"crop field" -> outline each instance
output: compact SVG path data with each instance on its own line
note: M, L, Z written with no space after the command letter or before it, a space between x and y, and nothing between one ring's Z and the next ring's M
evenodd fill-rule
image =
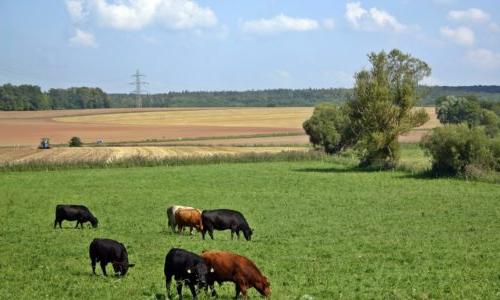
M252 259L271 282L272 299L385 299L390 298L498 299L500 295L500 234L499 185L450 179L430 179L403 172L365 172L329 161L285 162L115 169L73 170L50 172L0 172L0 237L0 299L71 299L163 299L165 292L163 269L164 258L170 247L180 247L199 253L204 249L216 249L236 252ZM230 232L215 232L215 240L201 240L200 235L177 235L166 228L166 207L171 204L184 204L204 209L229 208L241 211L254 229L253 241L230 240ZM92 274L88 252L89 244L94 237L106 237L122 241L128 248L130 261L137 264L124 278L96 276ZM62 204L86 204L99 220L99 228L73 229L74 223L63 222L63 229L52 229L55 205ZM217 289L221 299L234 297L234 285L226 283ZM253 300L259 296L253 288L249 295ZM184 295L190 300L189 291L184 288Z
M302 107L292 108L279 107L275 108L174 108L74 110L19 112L0 112L0 146L21 146L36 147L42 137L49 137L52 144L66 144L71 137L78 136L85 143L92 144L101 139L106 143L142 143L146 145L152 141L166 143L187 143L186 138L191 143L198 145L274 145L307 144L307 138L302 128L302 124L312 113L313 107ZM433 108L426 108L431 117L430 121L401 138L405 142L416 142L428 130L439 125ZM250 137L254 140L245 140Z
M306 151L310 148L302 147L246 147L224 146L161 146L125 146L123 147L61 147L45 150L24 147L16 148L0 148L0 165L6 163L15 163L13 164L36 162L71 163L76 161L83 162L102 161L111 162L122 159L127 159L135 157L141 157L145 159L162 159L172 157L200 157L218 155L235 155L252 153L257 154L268 153L276 153L292 151Z

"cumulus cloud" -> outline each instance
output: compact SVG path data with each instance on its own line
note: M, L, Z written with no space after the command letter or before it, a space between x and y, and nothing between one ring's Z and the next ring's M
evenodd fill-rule
M456 43L463 45L473 45L475 42L475 36L474 31L467 27L463 26L454 29L447 26L440 28L441 35Z
M407 26L399 22L396 17L393 16L386 11L378 9L375 7L371 8L368 10L362 7L362 4L359 2L351 2L346 4L346 8L345 17L352 28L357 30L368 31L373 31L385 29L388 29L395 32L402 32L406 30Z
M93 47L94 48L98 46L96 42L95 41L93 34L84 31L79 29L76 29L75 35L69 39L70 44L73 46Z
M84 9L84 0L65 0L66 8L71 18L74 22L80 22L84 20L86 16L86 12Z
M485 22L489 21L490 17L489 15L480 9L476 8L470 8L472 9L464 10L454 10L449 12L448 14L448 18L455 21L460 21L464 22L468 21L477 22Z
M320 28L319 22L313 19L303 18L294 18L281 14L269 19L263 19L247 21L242 24L242 29L244 32L256 34L274 34L291 31L298 32L303 32L307 31L316 30Z
M500 68L500 53L496 53L490 50L482 48L472 50L467 53L467 59L475 66L485 69L495 69Z
M190 0L132 0L110 3L106 0L93 0L93 7L101 24L107 26L117 29L129 30L140 29L148 25L158 22L170 29L189 29L215 26L218 22L214 12L210 8L202 7Z

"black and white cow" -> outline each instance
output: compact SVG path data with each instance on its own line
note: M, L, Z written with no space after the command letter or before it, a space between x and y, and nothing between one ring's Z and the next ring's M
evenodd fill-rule
M91 243L89 247L89 256L90 256L93 273L96 274L95 272L96 262L100 262L101 269L104 275L107 276L106 269L106 264L111 263L116 274L119 275L124 276L127 272L130 267L134 267L134 264L129 264L127 251L124 245L117 241L109 239L101 239L95 238Z

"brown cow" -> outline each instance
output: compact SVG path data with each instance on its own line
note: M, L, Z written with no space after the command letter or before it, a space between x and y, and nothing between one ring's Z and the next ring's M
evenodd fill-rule
M254 263L246 257L229 252L217 251L208 251L204 250L201 256L205 259L206 262L214 268L214 273L211 273L208 280L208 283L212 290L212 295L216 296L214 285L215 280L220 284L226 281L230 281L235 283L236 294L236 298L238 298L240 293L247 299L247 289L253 287L262 295L266 297L270 297L271 291L270 284L268 280L260 271Z
M193 227L195 227L198 231L202 231L203 227L201 219L201 214L199 210L195 209L178 209L175 213L175 220L177 227L178 225L179 234L182 233L185 226L189 226L190 228L190 234L192 234Z

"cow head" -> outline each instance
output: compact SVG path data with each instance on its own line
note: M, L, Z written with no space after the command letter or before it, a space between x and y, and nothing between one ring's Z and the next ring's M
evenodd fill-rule
M90 217L90 221L91 223L93 228L97 228L98 226L98 219L92 216Z
M261 280L257 283L256 288L262 296L269 297L271 293L271 290L270 283L267 278L268 277L262 276Z
M112 263L114 271L119 274L119 275L124 276L127 274L129 268L133 267L136 265L134 264L129 264L127 259L123 262L114 262Z
M187 269L186 272L188 276L193 282L198 283L200 287L206 286L207 284L207 278L210 272L214 272L214 268L207 266L207 264L203 262L199 263L192 267Z
M251 240L251 237L253 233L253 229L249 228L247 228L243 230L243 233L246 240L249 241Z

